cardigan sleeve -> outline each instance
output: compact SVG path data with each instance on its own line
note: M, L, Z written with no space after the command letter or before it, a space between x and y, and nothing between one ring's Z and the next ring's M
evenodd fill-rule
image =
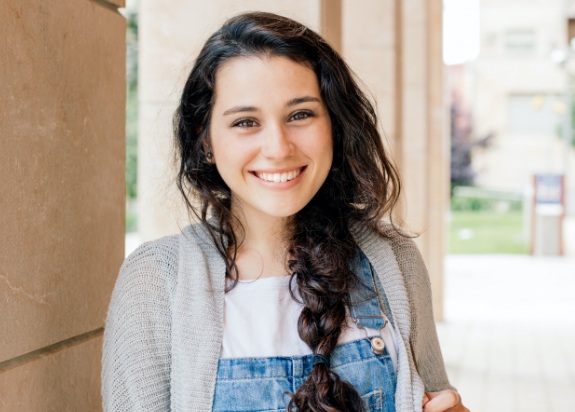
M142 245L125 260L121 268L112 296L105 327L102 366L102 385L103 407L104 412L137 411L165 411L170 409L170 344L171 328L170 305L170 279L177 262L173 245L166 238L161 240Z
M431 392L449 389L455 389L449 382L439 344L433 313L432 304L431 285L429 276L421 254L412 239L396 233L392 235L392 246L397 259L398 265L403 275L407 292L409 299L411 318L410 345L417 370L424 383L426 391Z

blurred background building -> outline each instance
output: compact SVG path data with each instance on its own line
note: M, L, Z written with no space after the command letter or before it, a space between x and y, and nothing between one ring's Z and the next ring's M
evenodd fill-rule
M537 254L574 254L573 219L575 212L575 142L573 138L573 111L571 102L573 89L573 2L561 0L520 2L514 1L460 1L461 14L453 19L475 19L477 34L468 46L475 54L462 61L448 61L452 114L452 183L456 209L473 202L476 209L491 208L509 212L503 226L515 223L516 236L507 245L515 244L515 251L524 250ZM465 243L474 233L463 230L458 240ZM496 218L492 223L496 232L502 226ZM474 8L479 12L475 16L468 16Z
M449 374L472 411L565 411L575 400L575 363L570 349L575 341L575 196L573 121L573 2L561 0L445 0L444 39L451 113L451 193L448 253L446 257L445 276L444 322L438 325Z

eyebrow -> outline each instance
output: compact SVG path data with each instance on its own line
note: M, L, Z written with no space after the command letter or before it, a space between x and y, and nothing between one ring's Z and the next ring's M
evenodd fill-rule
M294 98L287 103L288 108L289 107L303 103L310 102L321 102L319 98L310 96L306 96L302 97Z
M254 112L259 110L254 106L235 106L223 112L224 116L237 113L246 112ZM320 98L309 96L303 96L305 97L300 97L292 99L288 102L286 106L291 107L302 103L311 102L321 102Z
M243 112L250 112L257 111L257 108L253 106L235 106L223 112L224 117L226 115L238 113Z

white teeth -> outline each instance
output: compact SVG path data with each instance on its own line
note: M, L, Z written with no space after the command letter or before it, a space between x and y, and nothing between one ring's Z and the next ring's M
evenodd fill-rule
M279 173L255 173L258 177L266 181L279 183L280 182L286 182L291 180L298 176L302 170L298 169L289 172Z

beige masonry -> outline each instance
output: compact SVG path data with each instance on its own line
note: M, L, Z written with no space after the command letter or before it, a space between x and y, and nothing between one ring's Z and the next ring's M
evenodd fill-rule
M401 171L404 192L402 212L408 229L420 234L416 240L427 264L432 282L435 314L438 320L442 319L443 293L443 260L445 253L446 214L449 194L449 143L447 125L448 118L444 88L444 68L442 60L442 2L438 0L365 0L360 3L350 0L344 0L342 13L343 25L343 54L374 96L378 107L383 133Z
M100 384L101 335L110 294L123 257L125 190L124 182L125 152L125 20L116 10L124 0L59 0L55 1L3 0L0 4L0 81L3 93L0 102L0 123L2 130L0 157L0 380L0 411L101 411Z
M378 110L387 145L394 154L402 174L404 185L403 208L408 228L422 234L417 240L430 271L434 292L436 318L442 318L443 257L445 252L445 216L448 203L449 155L441 41L442 23L442 0L333 0L247 1L215 0L208 2L176 0L170 2L147 0L140 3L140 84L139 171L139 228L143 241L178 231L187 221L179 196L175 191L171 126L171 118L184 81L203 42L225 19L243 11L262 10L283 14L301 21L323 34L344 56L377 102Z

